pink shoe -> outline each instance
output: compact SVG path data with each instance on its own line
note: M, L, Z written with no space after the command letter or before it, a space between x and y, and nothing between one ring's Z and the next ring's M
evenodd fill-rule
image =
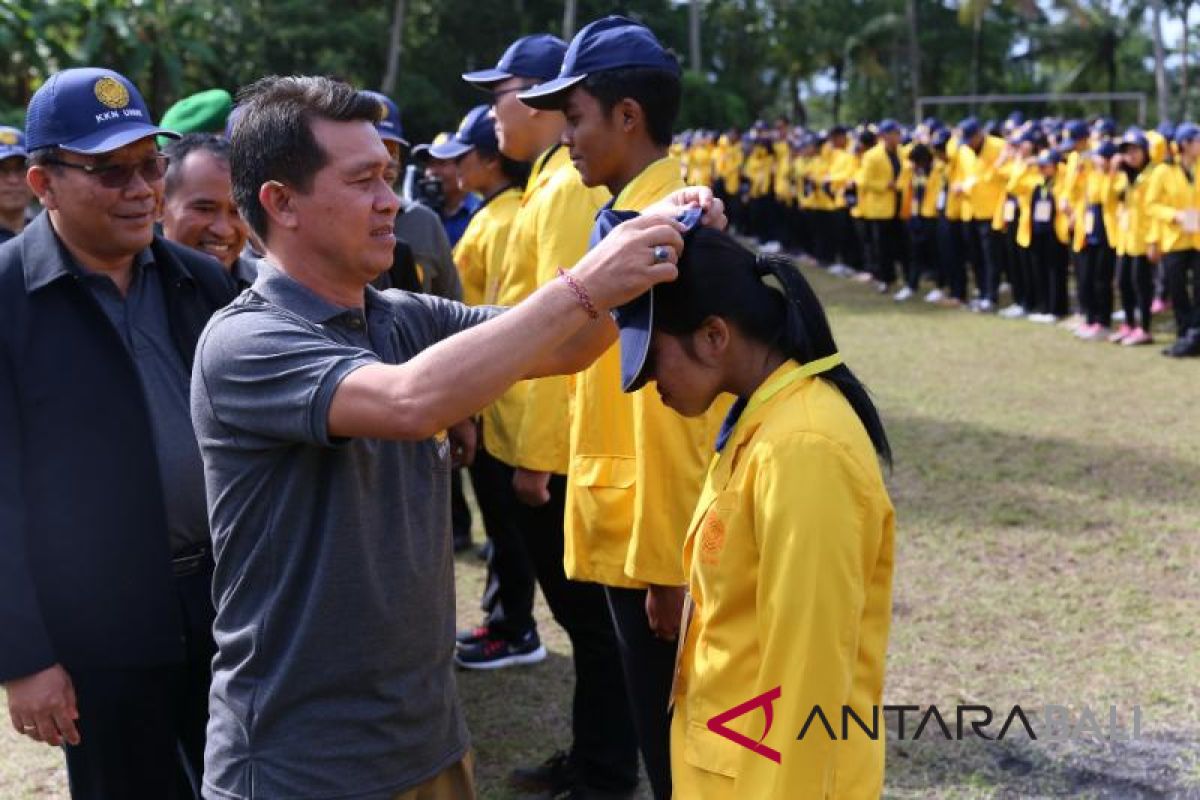
M1085 341L1099 342L1108 340L1110 333L1110 329L1100 324L1095 324L1089 327L1089 332L1079 337Z
M1118 344L1122 342L1122 340L1131 335L1134 329L1127 324L1122 323L1117 330L1108 337L1108 341L1111 343Z
M1170 309L1171 307L1170 302L1164 299L1156 297L1152 302L1151 309L1152 314L1160 314Z
M1121 343L1122 346L1134 346L1152 344L1154 341L1153 337L1146 331L1139 327L1134 329Z
M1095 330L1099 328L1099 324L1090 324L1082 321L1077 327L1075 327L1073 332L1076 337L1082 339L1088 339Z

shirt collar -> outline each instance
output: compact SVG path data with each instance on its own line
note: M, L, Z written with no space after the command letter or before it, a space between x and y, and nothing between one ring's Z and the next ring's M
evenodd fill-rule
M664 198L672 192L684 186L681 176L681 162L674 157L666 156L652 163L645 168L626 185L612 202L611 207L617 210L640 210Z
M329 302L264 258L258 262L258 273L250 289L273 304L294 313L315 324L322 324L340 318L356 318L365 323L363 309L345 307ZM371 310L382 301L373 287L365 286L366 307Z
M22 243L22 258L26 291L32 293L61 278L89 274L77 264L54 230L47 212L42 212L27 226ZM139 270L157 263L152 248L148 247L137 253L134 259L134 267Z

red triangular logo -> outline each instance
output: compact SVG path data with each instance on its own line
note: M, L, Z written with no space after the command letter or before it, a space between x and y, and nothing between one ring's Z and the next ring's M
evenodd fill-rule
M781 697L781 686L775 688L711 718L707 724L709 730L776 763L781 763L781 754L763 743L773 724L773 702ZM762 706L765 716L765 728L759 740L755 741L744 735L727 727L727 723L742 716Z

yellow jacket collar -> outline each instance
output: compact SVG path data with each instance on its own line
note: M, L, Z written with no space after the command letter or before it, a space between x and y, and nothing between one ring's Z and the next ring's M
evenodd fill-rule
M613 210L639 210L662 199L680 186L681 163L678 159L669 155L650 164L623 188L612 204Z

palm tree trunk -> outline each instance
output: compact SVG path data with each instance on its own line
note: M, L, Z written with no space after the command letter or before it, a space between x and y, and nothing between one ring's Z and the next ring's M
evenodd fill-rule
M568 42L574 35L576 22L577 0L565 0L564 6L563 27L562 38Z
M386 95L394 95L398 81L399 65L402 47L402 37L406 8L406 0L395 0L392 23L389 40L385 72L381 84L380 91Z
M1162 0L1150 0L1150 6L1152 10L1152 30L1154 54L1154 65L1156 89L1156 99L1159 121L1167 119L1169 102L1168 88L1165 65L1165 53L1162 29L1162 19L1163 5Z
M700 0L689 0L689 44L691 69L698 74L702 71L701 42L701 17Z
M918 31L919 31L918 19L917 0L906 0L906 13L908 28L908 64L912 97L913 118L915 122L919 122L920 109L918 101L921 95L920 55Z
M840 123L840 110L842 94L843 75L845 62L843 58L839 58L834 68L834 92L832 108L833 122L836 124Z
M985 7L981 7L976 13L973 20L972 47L970 82L970 95L978 95L980 90L981 53L982 41L982 26ZM973 99L970 107L973 114L977 109L977 102Z
M1181 87L1180 120L1186 119L1189 112L1189 52L1190 24L1189 19L1192 2L1185 0L1181 10L1183 25L1183 35L1181 53Z

